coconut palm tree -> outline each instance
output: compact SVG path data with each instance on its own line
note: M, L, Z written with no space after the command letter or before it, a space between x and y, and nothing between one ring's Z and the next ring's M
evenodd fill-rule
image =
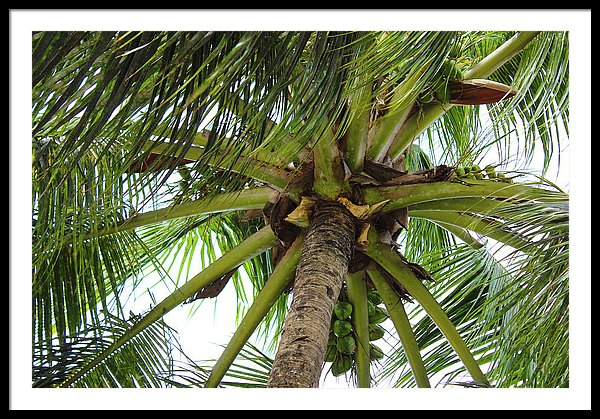
M348 377L350 385L370 387L385 379L394 386L430 387L432 375L442 374L446 381L477 387L568 387L568 194L527 166L541 146L545 171L568 132L568 36L558 32L143 32L37 32L32 35L33 316L33 385L69 387L221 386L318 387L323 374ZM227 285L238 290L251 286L253 299L219 358L209 365L174 361L177 336L161 319L169 311L217 297ZM150 273L168 283L174 264L177 276L173 292L145 313L125 313L126 289L138 287ZM201 259L204 269L192 276L186 269L192 259ZM265 346L261 349L249 342L251 337L263 334Z

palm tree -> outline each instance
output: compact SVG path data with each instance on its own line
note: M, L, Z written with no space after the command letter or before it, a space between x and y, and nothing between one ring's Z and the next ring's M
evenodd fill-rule
M33 385L69 387L223 386L318 387L323 374L346 375L354 386L369 387L386 378L395 386L430 387L432 374L443 374L447 382L476 387L567 387L568 380L568 194L539 174L525 170L535 151L542 147L546 170L561 140L568 134L568 36L562 32L36 32L32 37L33 314ZM161 318L172 309L216 297L229 284L239 290L252 286L253 300L218 360L207 366L173 360L178 338ZM124 313L125 289L137 287L150 272L167 282L174 263L179 278L186 278L191 259L200 257L204 267L146 313ZM264 336L265 348L277 349L272 357L248 341L257 334ZM390 345L384 352L378 342L384 336Z

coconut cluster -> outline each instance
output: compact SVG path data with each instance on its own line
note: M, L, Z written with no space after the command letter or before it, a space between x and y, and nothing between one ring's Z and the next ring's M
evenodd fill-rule
M330 334L325 358L325 362L331 363L331 372L335 377L340 376L350 371L355 366L355 357L358 340L353 327L352 317L353 313L353 305L348 301L346 292L342 291L338 300L334 306ZM390 316L383 305L383 301L376 290L370 290L367 295L368 299L367 301L369 324L369 338L370 358L372 362L377 361L383 358L383 353L381 349L372 342L380 339L385 335L385 330L379 325Z
M482 169L477 163L472 165L467 165L456 167L454 174L457 178L462 179L492 180L504 182L510 182L513 181L509 178L507 178L505 174L501 172L496 172L494 165L487 165Z

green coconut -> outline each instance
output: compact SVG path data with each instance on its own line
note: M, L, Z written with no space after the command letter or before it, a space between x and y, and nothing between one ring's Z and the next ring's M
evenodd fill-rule
M451 93L449 85L445 82L439 85L436 89L434 93L435 96L438 101L445 104L450 102L451 97Z
M440 71L443 75L445 77L449 79L463 79L463 74L458 66L456 61L448 59L443 62Z
M369 326L369 340L372 341L378 340L382 338L385 334L385 330L380 326L376 324L373 324Z
M513 182L511 178L507 177L504 173L501 172L497 174L496 179L501 182L511 183Z
M367 301L368 316L370 317L373 316L376 312L377 307L372 301L368 300Z
M349 371L352 367L352 358L348 356L341 356L334 360L331 367L331 371L334 376L339 376L344 374Z
M349 302L339 301L334 305L334 313L338 320L345 320L351 316L352 312L352 306Z
M352 327L351 323L345 320L336 320L333 325L333 331L336 337L341 337L345 336L351 333Z
M487 165L484 169L489 179L494 179L496 176L495 168L491 165Z
M381 297L377 291L375 290L370 290L369 292L368 290L367 296L368 300L372 302L373 304L378 305L382 303L383 301Z
M337 349L335 341L332 344L328 343L325 358L325 362L332 362L335 360L337 353Z
M371 325L380 323L384 321L389 318L389 315L386 309L382 307L375 307L375 310L373 314L368 317L369 324Z
M370 360L373 361L383 359L384 355L383 351L376 345L371 343L370 346Z
M351 355L355 351L356 347L356 342L353 336L350 334L345 336L338 338L336 345L337 350L341 353L345 355Z

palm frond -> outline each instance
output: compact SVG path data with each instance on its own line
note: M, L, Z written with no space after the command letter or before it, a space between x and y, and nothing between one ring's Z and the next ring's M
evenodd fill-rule
M491 256L483 257L488 253L484 250L475 250L461 244L445 250L443 255L436 253L423 256L419 263L437 280L430 291L438 299L445 312L475 356L481 359L481 352L474 342L473 335L480 323L474 321L479 313L479 307L484 302L486 294L486 278L496 277L503 271L496 271L499 267ZM424 314L422 307L411 303L407 308L408 314L414 323L415 336L422 353L424 363L434 385L450 380L465 370L459 359L432 320ZM403 351L398 351L391 355L382 369L380 378L394 381L396 386L415 386L414 378L409 372L403 372L400 366L407 362Z
M372 38L373 34L331 33L286 33L258 32L236 33L105 33L78 33L79 44L72 46L76 52L47 66L34 81L34 102L47 105L34 108L34 137L60 137L60 155L74 154L75 163L84 156L91 145L100 138L107 139L103 153L117 145L125 150L122 172L136 162L150 141L170 144L161 154L178 162L192 145L194 136L204 128L211 128L203 154L212 158L228 156L228 168L242 152L252 150L265 157L270 149L275 161L278 155L294 156L330 127L317 122L326 120L340 124L346 100L354 88L345 86L345 76L359 46ZM37 34L34 49L39 55L55 53L45 36ZM215 184L239 186L245 177L225 173L215 179ZM141 178L160 179L159 185L168 177L168 173L150 173ZM83 68L80 73L72 74L67 70ZM289 92L292 82L298 87ZM87 93L81 98L81 89ZM199 162L196 169L204 166Z
M490 147L485 141L491 130L483 128L482 115L478 106L453 106L443 115L443 120L432 124L427 131L427 153L435 164L466 164L476 160L482 149L485 150ZM416 143L424 146L425 138L419 138Z
M213 281L227 277L237 296L237 320L245 316L250 295L258 296L275 267L276 256L267 249L277 241L263 218L247 221L237 207L161 219L161 223L135 225L135 230L120 229L128 223L175 208L188 208L243 191L278 189L297 199L301 188L293 181L308 174L336 172L333 196L350 188L336 148L320 167L330 141L339 143L341 155L351 153L350 170L359 177L364 157L411 171L484 162L495 148L499 170L512 170L515 182L466 181L454 178L427 184L370 184L358 186L363 203L373 205L389 200L380 214L402 209L411 217L399 240L408 259L423 266L437 281L430 290L456 328L455 341L465 341L495 386L568 387L568 195L544 179L531 175L526 166L541 146L544 158L543 176L569 130L569 33L459 32L410 31L406 32L89 32L34 32L32 36L33 302L34 385L57 386L98 354L135 337L75 383L82 386L205 386L209 369L193 362L174 364L169 329L154 321L182 302L175 297L156 306L146 323L123 319L123 288L134 288L150 270L177 289L197 264L203 271L190 282L203 285L199 291L183 284L192 301ZM463 73L475 76L483 68L493 69L483 76L515 89L518 94L488 107L428 104L419 96L434 85L448 56L454 59ZM463 374L461 360L433 322L418 307L409 312L425 367L446 383ZM225 386L265 387L272 360L253 346L247 346ZM267 314L257 333L267 349L276 343L288 307L285 294ZM397 386L415 385L406 368L406 353L398 349L374 379L393 378ZM259 230L261 243L248 258L234 249ZM462 246L470 230L492 238L486 248ZM230 251L236 254L236 264L218 261ZM130 369L117 369L117 362L131 361ZM508 44L509 54L496 54ZM336 159L340 168L328 167Z
M264 226L264 220L260 219L245 221L241 221L242 215L238 211L224 214L182 218L158 225L150 226L140 229L139 234L151 253L158 255L157 258L167 271L174 272L171 286L178 286L181 282L185 282L189 277L192 270L203 270L228 251L233 248L256 231ZM246 262L232 274L232 282L238 302L237 307L237 318L242 317L248 297L248 291L245 286L250 285L254 293L261 289L272 269L269 251ZM248 278L249 284L243 279ZM242 269L246 275L241 275ZM195 311L192 306L191 313Z
M369 155L373 160L382 161L395 141L398 133L407 118L412 114L417 103L417 98L427 85L432 84L452 46L452 40L457 34L453 32L415 32L386 34L380 44L381 50L377 51L384 55L392 52L385 49L381 44L386 45L390 40L395 47L396 52L391 62L397 65L393 67L388 66L389 73L383 78L377 100L379 104L373 127L374 134L370 141Z
M175 361L171 375L163 379L166 386L177 388L199 388L203 387L210 372L209 366L199 363L188 358L183 361Z
M273 360L256 346L248 341L241 350L237 358L225 375L225 380L221 382L220 387L227 388L266 388ZM211 366L214 361L193 361L189 359L187 361L178 363L173 375L168 379L168 383L176 387L205 387Z
M510 261L509 276L498 286L491 290L486 306L486 319L490 325L498 325L498 345L492 357L493 374L501 386L565 387L569 384L569 344L569 227L568 206L541 207L532 204L523 206L517 211L513 208L503 210L509 218L532 238L537 245L526 258L513 254L506 256Z
M120 294L125 284L133 288L150 271L155 271L160 281L168 279L164 265L173 265L160 255L170 246L175 246L174 256L178 256L179 241L190 230L201 227L206 231L192 240L207 240L211 241L210 230L225 238L221 244L228 249L261 227L254 222L239 223L239 214L221 218L221 225L207 214L181 220L177 223L140 228L136 232L117 228L139 217L138 212L151 214L142 208L154 208L165 211L175 202L181 200L182 193L178 188L177 177L155 193L132 186L131 179L120 177L114 166L119 167L122 157L121 153L106 153L101 156L102 150L96 147L90 148L90 153L76 163L69 158L62 159L76 166L76 171L49 169L61 158L55 140L34 142L33 263L33 326L35 339L48 339L52 334L71 335L88 322L98 319L98 310L121 310ZM260 282L260 273L265 271L254 260L246 266L253 268L252 278ZM185 199L196 198L208 202L210 198L199 192ZM195 247L188 245L186 258L191 258ZM106 231L119 234L104 235ZM211 249L205 243L204 251Z
M34 245L33 318L34 340L50 339L54 334L61 336L73 335L87 323L99 321L98 310L122 312L124 289L134 290L143 277L153 272L156 281L172 281L171 287L188 276L190 267L200 259L203 268L265 225L263 218L242 222L240 212L227 213L218 218L209 214L178 219L170 222L139 227L136 231L121 231L97 238L106 228L125 222L130 214L123 210L113 217L114 210L110 206L99 208L98 201L125 207L123 194L109 192L115 190L105 179L110 174L98 174L94 160L86 167L87 158L79 161L80 171L72 172L69 181L54 187L54 193L41 193L33 209L42 208L34 216L48 207L57 212L38 214L39 222L34 219ZM271 271L270 258L268 254L244 263L254 293L261 289ZM233 281L240 302L246 301L247 295L240 273L236 271ZM278 304L279 309L269 315L270 321L263 326L267 329L283 321L283 306ZM95 211L66 211L67 217L62 212L82 200ZM165 198L153 196L154 206L167 206L174 200L165 192ZM173 263L180 263L178 273L172 276ZM237 314L242 315L245 305L240 303ZM48 174L40 169L40 178ZM81 190L90 190L89 194L81 194Z
M423 271L419 269L419 277L403 256L399 255L397 251L384 244L376 242L377 233L369 234L371 239L366 247L365 253L375 261L393 277L420 305L442 333L474 381L487 385L490 383L482 370L472 351L463 338L459 330L449 317L447 313L425 285L421 281ZM431 275L427 273L427 279Z
M157 322L133 339L128 344L98 365L74 383L72 387L161 387L163 383L162 379L172 374L174 353L180 350L175 332L163 322ZM127 321L107 313L100 325L94 325L82 330L75 335L66 338L41 341L34 345L32 381L32 387L58 387L73 373L97 354L107 348L122 335L140 316L132 315Z
M467 144L477 138L471 134L477 130L464 132L464 127L478 127L487 122L483 119L489 116L494 132L484 136L489 137L493 135L500 160L505 162L510 158L516 159L525 167L531 160L536 146L543 149L543 175L548 168L554 151L560 148L561 138L568 134L568 53L569 49L567 32L540 32L517 56L500 66L488 78L509 85L518 92L513 98L486 106L485 112L474 107L455 106L447 110L428 130L430 139L435 131L446 142L457 141L456 145ZM479 58L487 56L504 43L514 34L510 32L469 32L464 35L463 46L458 62L466 72L478 62ZM448 150L454 149L451 144L441 148ZM458 117L470 120L458 121ZM482 141L478 140L474 145Z
M232 365L232 367L225 376L230 379L222 382L224 387L262 388L266 386L272 368L273 360L256 346L248 342L239 354L240 360Z
M145 315L124 332L110 347L100 353L83 366L62 385L68 386L90 371L125 345L142 331L159 320L167 313L182 303L191 298L199 291L210 285L255 256L262 253L275 245L277 240L272 230L268 227L264 227L246 239L196 275L157 304Z
M403 231L398 239L398 243L404 246L404 254L411 260L418 261L422 255L426 255L435 249L444 249L449 247L453 242L453 238L446 230L427 220L415 218L410 218L408 229Z
M492 120L494 131L503 160L517 153L523 153L523 160L526 165L531 159L536 144L544 149L544 170L548 168L552 155L564 134L568 134L568 43L566 34L558 32L523 33L501 32L467 32L456 39L460 47L456 58L457 64L463 71L466 77L487 77L491 80L501 82L519 92L512 98L487 106L484 112L467 112L475 125L480 125L479 121L485 122L488 116ZM436 146L430 148L444 150L444 142L453 141L450 135L447 140L437 138L435 133L446 131L455 126L450 132L457 133L459 144L465 141L464 125L456 124L456 112L449 116L449 112L455 105L425 104L407 120L402 128L400 145L392 150L392 159L397 159L407 146L426 129ZM487 59L506 47L507 54L499 54L495 63ZM509 133L523 139L511 145L508 141ZM483 71L482 76L475 76Z
M505 132L512 130L518 140L517 150L522 149L522 165L531 161L536 145L543 149L543 175L547 169L554 151L560 148L561 137L568 134L568 84L569 76L568 59L569 49L567 32L543 32L532 41L517 60L512 60L492 74L491 78L510 85L520 92L515 98L489 108L492 121L501 121L504 127L500 128L500 123L495 125ZM505 153L510 153L515 145L513 139L510 144L505 140L500 148Z
M568 295L568 208L564 203L553 205L534 203L500 207L497 211L516 228L533 244L526 255L506 248L489 247L477 250L463 246L455 246L421 255L418 262L437 280L431 292L440 298L440 303L461 335L488 369L487 376L496 387L528 386L545 387L563 387L568 385ZM424 354L424 361L428 371L435 373L440 383L448 383L460 376L462 369L452 350L431 320L423 316L421 309L416 306L409 314L416 321L415 334ZM407 362L400 350L388 362L382 372L381 378L397 377L396 386L415 385L409 374L399 373L399 366Z
M264 219L260 218L252 220L242 220L243 214L238 211L215 215L184 218L157 225L148 226L139 230L140 237L151 253L157 255L157 259L166 271L174 272L172 285L176 286L189 277L192 270L202 270L264 226ZM240 319L244 314L249 296L254 296L263 287L272 271L271 251L268 251L246 262L237 270L233 273L232 282L238 302L236 318ZM282 322L283 313L278 310L279 314L269 318L276 323ZM270 328L272 322L268 322L263 327Z
M76 163L59 155L54 140L34 142L33 180L32 247L33 262L32 279L34 306L34 337L48 339L53 331L61 335L73 334L87 323L97 318L96 312L98 304L107 312L109 297L118 293L126 277L136 278L142 275L142 267L152 261L152 256L145 253L135 234L130 232L118 236L94 238L90 240L70 240L82 234L100 230L107 226L115 224L127 218L136 199L126 193L123 183L112 176L111 168L120 158L119 154L107 154L100 158L90 155ZM60 179L65 172L49 168L59 161L72 163L74 168L67 177ZM118 298L114 300L119 311Z
M46 105L34 111L34 136L41 138L52 136L61 138L60 155L75 153L75 163L88 152L88 148L99 138L107 138L104 153L118 143L125 151L122 171L138 158L144 144L151 140L168 139L173 148L166 155L179 159L191 145L193 137L208 123L212 126L207 148L233 141L227 137L247 139L246 133L253 133L252 142L237 145L255 148L263 141L266 126L285 100L285 87L299 57L290 54L296 44L302 50L305 37L301 34L247 33L186 33L182 32L154 33L109 33L87 32L79 34L80 44L76 45L78 53L60 55L71 59L55 60L40 72L41 80L34 79L34 102ZM54 53L53 44L48 45L40 40L33 47L41 55ZM69 68L83 69L67 78ZM152 173L149 177L166 179L162 174ZM241 99L250 106L238 106ZM261 112L254 111L260 103ZM87 93L80 98L82 89Z

